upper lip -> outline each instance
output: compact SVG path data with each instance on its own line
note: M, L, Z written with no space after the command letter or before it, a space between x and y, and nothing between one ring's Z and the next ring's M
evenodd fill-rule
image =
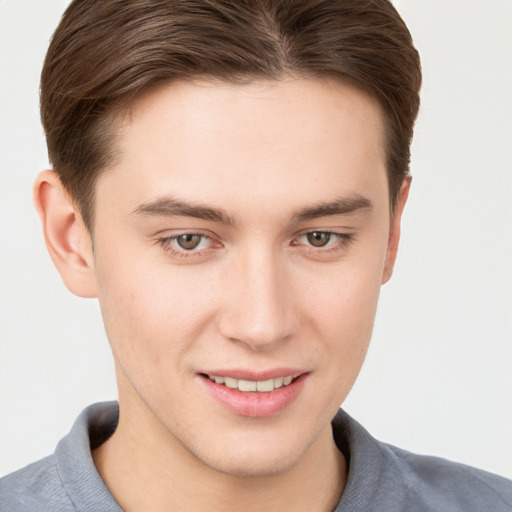
M215 376L230 377L238 380L257 381L263 381L276 378L290 376L295 378L309 371L302 369L287 367L282 368L277 368L259 371L240 369L217 369L201 371L200 373L210 376Z

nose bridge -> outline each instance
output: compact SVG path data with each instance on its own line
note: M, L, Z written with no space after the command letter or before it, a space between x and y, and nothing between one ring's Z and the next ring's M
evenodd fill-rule
M256 350L271 346L287 338L293 333L295 321L290 286L287 279L284 263L278 254L269 247L261 247L257 249L247 249L237 259L233 265L229 276L231 292L229 296L229 301L223 313L221 324L222 334L229 339L241 342Z

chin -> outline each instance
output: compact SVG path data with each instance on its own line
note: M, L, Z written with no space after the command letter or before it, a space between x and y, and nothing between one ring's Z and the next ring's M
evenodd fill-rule
M255 476L267 476L279 474L289 470L302 459L308 450L309 444L304 442L299 436L293 434L272 436L269 432L253 432L252 435L238 435L226 436L221 443L218 439L210 444L201 446L188 446L189 450L195 458L211 469L223 474L240 477Z
M296 462L300 459L300 455L290 455L282 457L280 453L278 457L274 454L260 453L258 454L231 454L216 458L211 457L211 460L203 459L202 462L212 469L220 473L231 476L240 477L262 477L275 475L283 473L293 467Z

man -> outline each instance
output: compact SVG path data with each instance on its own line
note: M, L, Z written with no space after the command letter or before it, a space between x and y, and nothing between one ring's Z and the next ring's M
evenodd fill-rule
M390 278L398 246L401 216L409 192L408 159L420 83L419 61L406 27L389 2L325 1L141 2L74 1L66 13L49 48L42 77L41 108L53 170L42 173L35 183L35 198L50 254L67 287L78 296L98 298L114 356L120 404L100 404L86 410L52 456L2 480L0 504L7 510L284 510L510 510L512 485L504 479L437 459L419 457L375 441L356 422L338 410L356 379L369 343L380 286Z

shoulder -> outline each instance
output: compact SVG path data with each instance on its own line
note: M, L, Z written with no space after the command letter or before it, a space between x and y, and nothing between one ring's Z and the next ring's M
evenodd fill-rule
M333 433L337 444L349 461L349 473L346 487L337 510L350 511L364 510L374 512L392 511L397 512L445 512L512 512L512 481L484 471L437 457L418 455L376 440L363 427L340 409L333 422Z
M404 498L413 497L417 500L425 502L425 510L475 511L490 512L512 512L512 482L505 478L463 464L457 463L438 457L418 455L396 447L382 443L378 443L386 466L385 476L394 484L394 489L401 493ZM428 503L430 508L426 507Z
M75 422L71 430L58 444L54 454L0 479L0 510L8 512L38 512L42 511L63 512L74 512L80 510L101 510L101 512L120 512L121 510L109 492L94 465L91 450L110 436L115 429L118 417L118 406L114 401L90 406L82 412Z
M0 510L12 512L28 512L44 510L51 510L57 512L66 512L75 510L62 485L54 454L0 479Z

